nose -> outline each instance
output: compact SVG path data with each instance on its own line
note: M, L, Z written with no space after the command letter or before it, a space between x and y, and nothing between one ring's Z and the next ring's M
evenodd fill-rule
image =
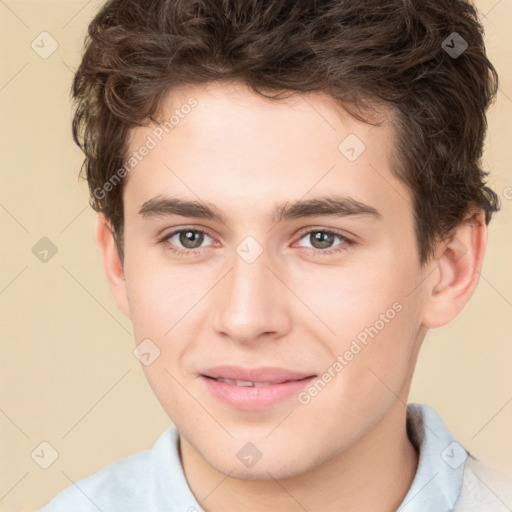
M248 344L268 338L280 338L288 332L291 326L291 312L289 308L289 291L280 279L286 282L285 276L275 277L280 273L274 269L275 265L271 265L264 252L252 263L247 262L236 253L233 262L233 267L217 288L218 300L215 301L216 307L213 313L212 325L216 333L229 338L240 343Z

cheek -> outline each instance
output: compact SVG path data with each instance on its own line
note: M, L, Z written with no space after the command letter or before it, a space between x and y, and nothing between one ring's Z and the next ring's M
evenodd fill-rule
M218 275L210 270L181 266L171 267L168 263L143 261L132 258L132 272L127 272L127 288L129 297L133 329L136 345L148 339L158 356L150 365L143 365L143 369L152 388L166 410L172 412L180 401L183 393L179 383L189 378L188 371L190 354L196 353L196 347L205 336L200 333L205 327L205 322L201 320L208 310L210 297L209 291L218 279Z
M148 382L157 398L170 417L174 417L191 405L187 401L187 395L180 384L184 382L180 364L184 356L194 343L195 336L193 319L194 311L193 307L204 293L197 284L196 279L190 279L184 271L177 268L162 268L156 265L144 264L137 265L133 259L135 272L127 272L127 288L129 296L135 342L145 348L154 357L148 365L141 359L142 367Z
M300 274L305 277L292 281L296 291L329 329L324 328L318 321L310 323L312 336L323 343L330 357L331 373L336 375L332 389L336 389L336 396L357 397L390 393L386 386L398 393L411 367L411 359L415 353L418 330L421 318L421 305L416 295L411 293L418 278L418 269L413 258L409 260L391 255L386 259L360 266L357 271L350 269L317 269L314 273Z
M208 276L199 271L191 272L190 268L167 265L141 258L132 258L131 265L127 272L126 282L134 328L137 335L137 341L141 337L154 337L158 339L164 339L171 336L172 332L187 315L193 312L193 307L206 293L211 285Z
M391 250L365 259L361 258L356 264L351 260L344 264L336 266L321 265L317 266L310 264L306 267L302 265L292 266L285 278L297 295L314 315L323 321L331 332L331 337L326 329L324 330L326 340L335 336L337 340L351 338L377 322L377 326L382 330L382 321L387 326L396 316L397 303L404 307L414 299L411 292L418 277L418 269L412 257L408 262L406 256L393 254ZM312 326L319 324L317 319ZM318 330L317 335L323 333Z

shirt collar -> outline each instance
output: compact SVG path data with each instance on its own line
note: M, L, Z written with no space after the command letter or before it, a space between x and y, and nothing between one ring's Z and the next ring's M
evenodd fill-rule
M411 486L398 510L400 512L449 512L454 510L462 488L465 463L469 454L461 444L456 441L443 421L433 408L424 404L412 403L407 406L407 433L411 442L419 450L419 458L417 470Z

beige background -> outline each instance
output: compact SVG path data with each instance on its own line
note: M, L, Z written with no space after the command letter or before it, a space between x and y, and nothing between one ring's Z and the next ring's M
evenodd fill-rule
M102 1L0 1L1 72L0 76L1 156L0 220L2 231L0 283L1 333L0 376L0 430L1 434L0 511L32 510L45 504L55 493L115 460L150 447L170 422L146 383L138 360L132 354L134 344L128 320L118 311L110 295L93 237L94 212L87 206L87 187L76 178L83 157L71 140L69 86L79 60L86 27ZM501 195L503 210L491 223L486 260L476 295L460 316L447 327L430 332L422 349L409 401L427 403L437 410L458 440L477 456L512 475L512 343L512 177L510 143L512 128L512 30L512 1L481 0L477 3L485 22L488 52L502 79L497 101L490 114L485 165L492 173L491 185ZM58 49L45 60L31 48L31 43L45 30L58 42ZM31 249L42 237L48 237L59 250L47 263L40 262ZM36 464L44 440L58 452L58 459L46 470ZM44 49L52 48L47 38ZM45 457L51 452L43 446Z

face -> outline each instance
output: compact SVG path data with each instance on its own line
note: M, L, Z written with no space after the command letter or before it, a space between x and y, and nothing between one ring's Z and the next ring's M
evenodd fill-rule
M125 228L125 278L127 301L137 344L142 342L154 361L143 367L155 394L182 435L182 442L216 469L237 478L283 478L300 474L353 447L362 437L387 416L398 395L405 400L420 340L424 288L420 285L427 270L420 265L415 240L411 192L392 174L393 128L387 123L378 128L359 122L338 108L330 98L317 93L277 102L260 97L241 86L211 83L208 87L179 89L166 99L161 117L167 121L175 114L169 134L154 125L134 129L129 150L144 153L127 178L123 192Z

